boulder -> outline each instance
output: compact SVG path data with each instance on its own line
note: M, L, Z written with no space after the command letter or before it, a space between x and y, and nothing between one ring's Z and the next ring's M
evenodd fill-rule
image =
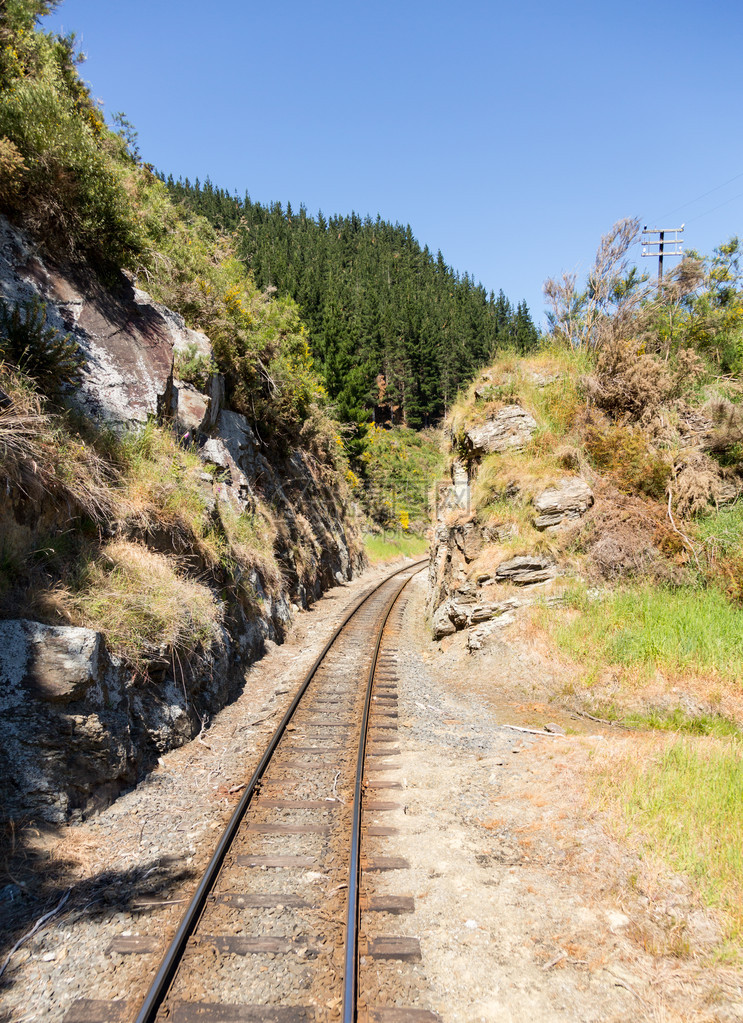
M520 606L522 602L514 598L496 602L479 601L477 592L462 594L461 590L456 592L436 610L432 618L433 639L439 639L459 630L495 620L510 614Z
M102 635L89 629L74 627L54 627L27 620L0 621L0 683L2 687L0 698L0 711L5 711L19 704L28 693L54 703L67 703L83 698L90 687L98 684L102 661Z
M583 515L594 503L593 492L586 482L578 478L565 478L553 486L546 489L534 498L534 505L538 514L534 521L535 527L540 530L554 529Z
M519 556L499 564L496 570L496 581L501 582L509 582L519 585L530 585L547 581L556 577L557 571L555 564L547 556Z
M58 824L90 807L102 785L117 789L135 780L131 732L126 695L126 677L120 666L109 657L100 633L82 628L49 626L26 620L0 621L0 802L7 817L38 817Z
M476 456L523 447L530 439L537 427L537 423L529 412L517 405L508 405L498 410L493 417L481 425L469 427L465 430L466 442L472 454Z
M210 410L211 402L208 396L199 391L192 385L174 379L172 391L171 411L175 428L179 435L188 434L192 435L206 429L210 423Z
M482 537L479 529L475 522L472 521L452 528L452 535L457 547L463 555L466 562L470 562L476 558L482 549Z
M432 623L432 631L434 639L439 639L456 632L457 630L449 615L449 607L448 603L443 603L436 611L433 616Z
M156 309L163 317L167 324L173 343L173 356L195 353L203 359L206 365L214 365L213 347L207 335L202 332L188 328L182 316L162 304L154 303ZM214 373L209 376L204 389L204 396L208 401L202 421L198 428L206 430L215 426L220 412L225 404L225 379L220 373ZM197 395L201 393L196 388L178 381L174 381L174 386L181 388L190 386ZM180 409L181 403L176 395L176 405L174 416L180 429L180 416L176 416L176 411Z

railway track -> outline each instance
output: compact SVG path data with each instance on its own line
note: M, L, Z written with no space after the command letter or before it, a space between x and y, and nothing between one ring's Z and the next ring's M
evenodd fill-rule
M308 673L271 740L220 840L136 1018L136 1023L315 1023L364 1020L373 1023L435 1023L437 1015L405 1002L405 996L419 989L404 978L421 956L418 938L398 934L399 919L414 908L412 896L386 895L379 878L408 866L402 858L379 854L398 829L387 822L402 808L394 793L402 787L394 777L397 754L397 669L394 637L400 626L405 587L423 561L392 574L354 605ZM65 1023L89 1023L113 1019L111 1012L97 1012L95 1002L80 1003L69 1011Z

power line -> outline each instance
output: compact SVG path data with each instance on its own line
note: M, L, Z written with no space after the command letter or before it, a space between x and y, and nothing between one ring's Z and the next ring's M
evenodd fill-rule
M738 194L726 200L710 210L691 218L688 222L693 222L714 212L731 202L743 197L743 193L738 193Z
M664 214L657 220L662 221L672 214L687 207L704 198L716 191L737 180L743 176L743 171L730 179L687 202ZM707 215L703 214L699 216Z

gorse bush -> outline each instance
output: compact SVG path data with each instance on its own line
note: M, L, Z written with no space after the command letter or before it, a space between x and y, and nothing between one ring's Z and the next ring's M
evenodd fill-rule
M19 0L6 10L0 53L0 131L4 183L0 195L5 212L22 220L50 249L67 257L86 257L111 268L133 264L134 255L143 249L144 239L125 189L117 155L121 153L121 144L104 125L103 118L77 74L73 39L34 31L32 23L52 5Z
M632 494L643 494L658 499L663 499L672 471L669 461L651 447L645 434L640 428L611 424L605 427L597 426L589 427L586 432L585 447L594 465L603 472L608 473L619 490Z
M210 377L218 371L218 367L214 361L199 351L195 343L191 343L185 349L174 354L174 374L176 378L193 385L203 391L207 388Z
M362 463L367 480L367 498L371 512L376 521L387 527L401 526L406 530L412 525L418 530L427 527L430 517L429 496L433 485L443 473L444 462L439 435L433 431L418 433L405 427L381 428L371 425L368 432L367 447L362 457Z
M64 385L77 383L85 360L74 339L47 325L47 312L44 303L34 298L20 306L10 307L0 300L0 358L14 365L37 383L41 391L51 396L61 390Z

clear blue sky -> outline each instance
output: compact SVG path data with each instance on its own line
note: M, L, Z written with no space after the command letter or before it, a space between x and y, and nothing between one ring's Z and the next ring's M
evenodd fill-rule
M333 0L215 0L210 4L188 0L66 0L45 25L75 33L88 59L80 71L108 115L123 110L137 127L142 158L174 176L205 179L264 203L275 200L328 214L355 211L409 224L420 243L442 251L448 263L515 301L526 298L537 321L543 316L542 281L551 274L587 268L601 235L620 217L638 215L650 226L686 226L686 244L705 252L743 229L743 59L743 3L721 0L709 7L696 0L626 0L622 3L531 0L442 2L438 0L379 0L361 5Z

